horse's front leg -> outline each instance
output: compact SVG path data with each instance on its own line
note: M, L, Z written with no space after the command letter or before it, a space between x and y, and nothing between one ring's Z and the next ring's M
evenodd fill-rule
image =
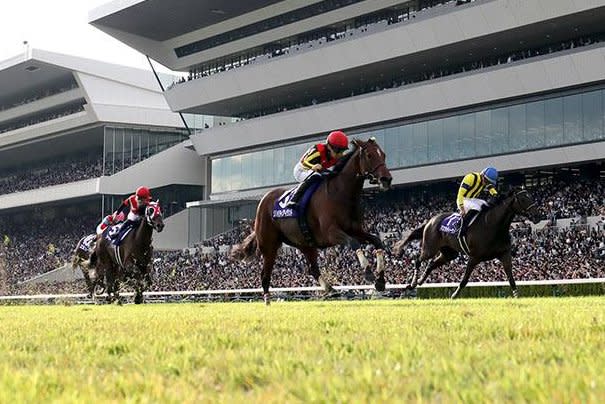
M477 260L471 257L468 262L464 273L463 278L457 288L451 296L452 300L453 299L457 298L460 294L462 289L466 286L470 278L471 273L474 268L480 261Z
M515 281L513 276L512 269L512 259L511 252L509 251L499 258L499 260L502 264L510 285L513 297L516 298L519 296Z
M330 283L324 279L320 272L318 264L318 252L316 248L301 248L301 250L305 256L307 260L309 267L309 272L314 278L324 289L326 295L331 295L336 293L336 291Z
M376 260L376 277L371 270L369 264L363 255L363 250L357 250L358 257L361 255L367 264L365 268L365 277L366 281L375 283L376 290L383 291L386 289L386 282L384 274L385 273L384 252L385 248L383 243L378 236L360 230L354 234L360 242L372 244L375 248ZM361 264L361 257L360 262Z

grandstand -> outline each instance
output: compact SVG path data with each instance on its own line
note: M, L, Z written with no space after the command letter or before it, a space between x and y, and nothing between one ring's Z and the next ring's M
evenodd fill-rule
M360 137L376 136L385 148L396 186L448 180L491 163L509 175L508 182L523 183L526 172L537 172L544 167L561 167L603 160L605 148L603 129L604 33L605 1L540 1L484 0L470 1L334 0L305 2L290 0L245 2L225 1L217 8L213 2L183 1L177 5L152 1L111 2L90 12L90 23L170 68L189 72L188 80L179 80L164 93L173 111L242 117L241 121L190 136L197 153L207 161L209 197L188 207L192 212L189 233L200 228L200 239L228 230L238 220L253 215L254 202L269 188L294 182L290 169L305 147L336 127Z

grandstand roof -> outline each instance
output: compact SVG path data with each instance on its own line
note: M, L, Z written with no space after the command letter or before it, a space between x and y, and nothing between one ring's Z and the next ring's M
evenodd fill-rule
M92 24L118 30L158 41L162 41L236 17L257 9L282 1L283 0L181 0L176 4L172 2L159 0L115 0L91 10L89 14L89 20Z
M23 53L4 61L0 61L0 86L2 90L2 96L25 91L30 88L37 88L45 83L62 78L73 72L79 72L103 78L152 91L160 92L157 82L150 71L79 57L46 51L33 48L29 54Z

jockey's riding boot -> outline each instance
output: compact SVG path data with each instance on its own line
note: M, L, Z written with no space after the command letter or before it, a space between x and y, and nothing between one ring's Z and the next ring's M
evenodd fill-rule
M286 206L290 208L295 209L299 207L299 205L300 201L311 183L310 178L311 177L309 177L299 185L294 194Z
M96 263L96 259L97 257L95 251L93 251L90 255L89 259L87 260L82 262L82 265L86 268L90 269L94 267Z
M462 222L460 228L459 234L459 238L461 239L465 236L469 225L473 219L479 212L475 210L469 210L467 214L462 217Z

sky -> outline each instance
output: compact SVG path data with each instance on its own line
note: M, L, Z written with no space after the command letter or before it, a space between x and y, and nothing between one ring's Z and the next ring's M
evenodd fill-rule
M0 25L0 61L5 60L25 51L24 41L28 41L31 48L39 49L83 57L150 70L147 60L144 55L88 24L88 12L98 6L111 2L107 0L0 0L0 14L2 18ZM159 71L169 72L169 70L154 62L155 68Z

